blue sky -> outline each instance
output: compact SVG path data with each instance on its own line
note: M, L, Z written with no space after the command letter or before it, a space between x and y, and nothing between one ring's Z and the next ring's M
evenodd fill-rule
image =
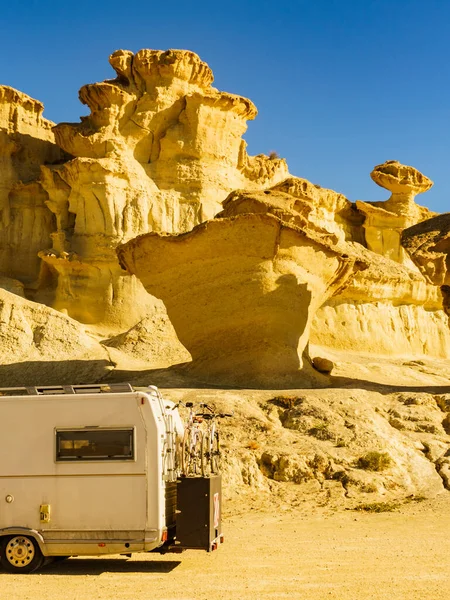
M0 14L0 82L25 92L45 103L45 116L54 121L75 121L87 111L78 101L78 90L83 84L113 77L107 56L119 47L136 51L142 48L183 48L195 51L213 68L216 88L250 97L259 109L257 120L250 122L246 136L251 154L274 151L287 159L291 173L341 192L353 200L385 200L389 195L370 180L369 173L375 165L392 158L414 166L436 182L431 191L417 199L438 212L450 211L447 188L450 157L450 3L445 0L334 0L184 1L127 2L18 0L7 5L4 0Z

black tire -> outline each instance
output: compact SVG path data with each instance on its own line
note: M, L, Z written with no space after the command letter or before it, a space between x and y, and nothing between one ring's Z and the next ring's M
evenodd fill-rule
M38 544L32 536L19 535L3 537L0 544L0 561L1 565L5 571L16 574L23 573L30 573L40 568L44 562L44 558Z
M219 433L215 430L214 435L212 443L212 449L210 459L211 473L216 475L221 472L221 457L219 437Z

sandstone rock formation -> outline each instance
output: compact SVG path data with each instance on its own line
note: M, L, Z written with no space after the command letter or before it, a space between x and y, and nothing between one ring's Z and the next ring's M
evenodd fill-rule
M349 243L355 253L369 264L369 268L357 274L340 294L330 298L318 312L314 320L311 333L311 342L318 345L341 350L393 356L416 356L425 355L439 357L448 357L450 349L450 335L448 330L446 317L443 313L439 291L428 284L422 275L415 270L411 270L406 266L369 251L358 244Z
M58 145L75 158L59 166L43 166L41 183L49 197L47 204L56 221L51 250L41 246L39 255L58 282L51 305L86 323L102 323L110 327L131 326L157 308L137 280L120 270L115 253L116 246L138 235L151 231L180 232L188 229L219 212L222 201L232 189L239 187L258 189L281 180L287 175L287 167L285 161L264 156L248 157L242 136L246 129L246 120L256 117L256 109L250 100L219 91L212 87L213 75L208 66L193 52L178 50L166 51L142 50L135 54L127 51L117 51L111 55L110 62L117 75L116 79L84 86L80 91L80 99L92 112L78 124L61 123L53 128Z
M55 124L42 117L44 106L30 97L7 86L0 86L0 273L4 276L19 280L29 286L36 285L42 267L37 253L49 245L50 235L55 228L54 218L45 205L46 195L37 182L42 164L58 161L62 157L62 152L55 143L52 127Z
M179 341L172 325L166 314L158 314L144 319L128 330L103 342L104 346L117 349L129 357L140 360L143 366L151 365L155 368L163 368L173 364L190 362L192 359L189 353Z
M90 107L91 114L78 124L53 124L42 118L42 104L10 88L2 87L2 186L3 226L0 237L0 275L13 279L6 289L24 288L23 294L104 331L107 336L121 334L146 318L162 327L168 321L162 303L148 295L139 281L119 267L115 247L147 231L184 232L221 211L223 201L233 189L245 189L247 193L235 192L224 202L223 213L258 212L259 197L266 213L270 193L272 206L269 212L320 237L325 243L339 246L338 253L355 253L372 268L356 276L343 294L335 294L317 314L312 325L312 340L320 345L401 353L423 352L441 356L447 355L448 337L436 291L424 287L421 277L379 260L377 254L414 269L397 242L402 228L431 214L414 203L414 196L431 186L431 182L414 169L391 160L373 170L372 178L393 192L388 202L354 204L341 194L288 175L286 163L276 158L247 156L242 136L248 119L254 118L257 110L249 100L213 89L211 69L192 52L143 50L135 54L120 50L109 57L117 79L82 87L79 98ZM281 194L279 210L273 205L277 193Z
M299 228L294 222L300 218L286 206L282 207L286 194L272 192L247 196L249 203L256 206L257 213L244 208L245 194L227 200L225 209L216 219L195 227L191 232L176 236L151 233L133 240L118 248L120 263L139 277L148 291L163 300L179 338L192 355L191 371L206 381L236 385L286 385L296 380L308 384L308 378L299 372L303 365L302 354L308 343L311 321L318 307L328 298L341 289L355 272L366 266L364 262L335 250L325 239Z
M101 381L116 371L124 370L124 378L129 379L135 370L138 374L149 369L164 369L177 362L190 361L190 356L178 340L171 324L158 315L139 323L130 330L112 338L105 339L97 335L75 320L60 312L39 303L30 301L18 295L20 288L6 291L0 278L0 387L43 385L59 385L63 383L89 383Z
M292 177L264 192L234 192L225 200L222 216L255 212L268 212L289 223L312 232L341 252L358 256L368 267L351 278L343 291L334 295L317 312L312 322L311 341L315 344L333 349L391 355L427 355L443 357L450 356L450 338L438 291L427 282L410 260L399 255L400 234L405 225L417 218L425 218L431 212L414 204L410 195L408 204L401 205L400 199L395 198L400 217L392 214L396 221L393 237L389 246L385 237L385 244L369 250L370 244L366 241L368 204L362 202L352 203L341 194L312 184L304 179ZM412 168L391 162L387 163L399 173L404 169L412 176L419 178L420 174ZM375 168L374 173L380 170L381 166ZM393 261L393 254L399 259ZM409 186L405 181L402 186Z
M323 188L302 178L291 177L271 188L275 191L283 192L295 198L293 209L307 216L307 227L321 234L329 234L335 243L345 241L354 241L365 245L364 232L362 228L364 217L356 208L355 204L349 201L344 195L329 189Z
M20 297L13 293L0 289L0 387L20 385L53 385L68 381L81 383L98 380L105 376L113 366L107 351L75 321L55 310Z
M362 220L349 227L348 215L345 220L340 218L341 235L359 256L370 265L368 269L357 274L342 293L333 297L319 310L313 323L311 341L319 345L343 350L358 351L391 355L408 355L421 354L445 357L449 356L450 340L438 292L429 285L400 245L400 237L404 228L427 218L434 213L414 203L415 196L431 188L432 182L413 167L402 165L396 161L389 161L373 169L371 176L379 184L392 192L390 199L384 202L357 202L355 207ZM347 207L344 215L353 214Z
M446 314L450 317L450 213L446 213L415 225L405 230L402 235L402 244L409 254L414 262L429 282L440 287L443 301L443 307Z
M391 196L387 201L366 203L360 201L356 203L357 208L366 216L364 224L365 236L368 249L398 262L412 266L411 262L401 246L400 237L403 229L431 217L434 213L414 202L415 196L432 188L433 182L413 167L403 165L396 161L387 161L373 169L371 177L377 184L391 192Z
M450 462L450 438L443 425L448 413L441 407L447 397L415 392L382 392L359 389L329 389L292 391L287 394L249 390L196 390L171 390L172 400L214 403L219 412L234 412L235 418L221 422L221 438L224 443L224 477L228 484L225 488L229 497L242 505L244 493L249 500L265 498L267 507L271 509L278 500L282 506L296 506L307 501L324 506L348 508L378 502L390 502L408 497L434 497L449 487L447 474Z

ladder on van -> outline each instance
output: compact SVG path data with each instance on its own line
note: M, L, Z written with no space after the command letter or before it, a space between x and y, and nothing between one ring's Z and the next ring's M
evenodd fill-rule
M176 461L176 435L174 422L172 414L167 409L163 398L157 386L149 385L146 391L157 398L159 403L161 414L164 420L166 432L162 453L163 469L163 475L166 482L175 482L178 475Z

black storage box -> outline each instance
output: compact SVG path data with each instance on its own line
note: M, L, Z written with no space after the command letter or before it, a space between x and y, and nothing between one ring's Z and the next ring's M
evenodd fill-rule
M184 549L203 549L209 551L214 550L223 540L221 526L222 498L221 481L221 475L207 477L188 477L178 480L177 491L176 545Z

